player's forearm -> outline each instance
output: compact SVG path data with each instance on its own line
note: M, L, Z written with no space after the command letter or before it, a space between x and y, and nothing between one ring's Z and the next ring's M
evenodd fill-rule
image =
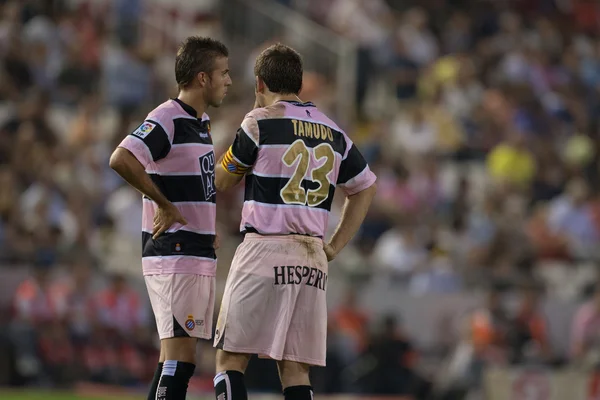
M369 207L376 192L376 184L358 193L347 198L343 208L341 219L329 243L335 250L338 254L355 235L366 217Z
M127 183L162 207L169 203L168 199L165 197L152 181L150 177L146 172L144 168L130 152L123 148L117 148L111 157L109 163L110 167L122 177Z

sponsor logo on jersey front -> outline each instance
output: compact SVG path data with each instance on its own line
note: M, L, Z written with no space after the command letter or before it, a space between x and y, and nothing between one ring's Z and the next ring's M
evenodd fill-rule
M202 181L206 199L209 200L214 196L216 192L215 185L215 159L214 152L211 151L203 156L199 159L202 175Z

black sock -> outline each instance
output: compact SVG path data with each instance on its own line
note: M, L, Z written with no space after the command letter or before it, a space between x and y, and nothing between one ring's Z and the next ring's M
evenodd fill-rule
M230 371L221 372L216 375L213 381L214 383L216 399L219 400L247 400L248 398L244 380L244 374L238 371L228 370Z
M154 400L156 399L156 395L157 389L162 372L163 367L163 363L159 362L153 378L147 400Z
M311 386L305 385L301 385L299 386L292 386L288 387L283 391L285 400L313 400L313 391Z
M155 400L185 400L189 381L193 374L195 369L195 364L172 360L168 360L164 362Z

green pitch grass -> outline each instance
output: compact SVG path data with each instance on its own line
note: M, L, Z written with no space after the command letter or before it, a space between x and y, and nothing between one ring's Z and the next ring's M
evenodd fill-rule
M4 392L0 391L0 398L3 400L98 400L102 399L113 400L142 400L143 396L137 397L123 397L106 395L92 396L80 396L72 393L64 392L57 392L51 391L47 392L39 391L12 391Z
M63 392L50 390L46 392L42 390L31 391L25 390L21 391L17 390L0 390L0 399L3 400L144 400L146 395L134 396L125 396L101 394L96 396L80 395L70 392ZM214 397L208 396L188 396L188 399L193 400L214 400Z

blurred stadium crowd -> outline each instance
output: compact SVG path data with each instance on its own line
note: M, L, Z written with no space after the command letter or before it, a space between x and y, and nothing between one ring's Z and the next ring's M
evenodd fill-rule
M423 398L431 390L459 399L463 390L479 385L484 366L529 362L556 366L567 361L594 368L599 361L600 295L584 303L595 284L600 253L600 123L600 5L592 0L433 0L424 2L391 0L279 0L284 5L357 43L357 63L356 102L356 121L344 128L359 145L379 179L378 195L358 238L332 265L337 281L349 286L331 311L329 366L316 372L315 387L320 392L395 393ZM107 159L115 145L157 104L176 94L172 76L173 48L158 48L145 38L142 18L147 2L141 0L87 1L4 1L0 1L0 305L10 311L0 334L0 371L4 364L10 384L61 385L83 380L125 385L143 385L151 378L157 356L153 323L140 274L141 200L109 170ZM360 310L364 287L384 277L386 290L423 296L487 290L487 298L456 327L447 329L433 348L422 348L403 327L414 323ZM253 100L252 86L235 85L247 77L255 49L231 53L234 89L221 109L210 111L217 153L224 151ZM553 350L545 317L537 303L540 293L582 303L569 323L573 328L564 351ZM225 277L233 248L241 240L238 231L241 191L219 196L219 229L225 239L220 254L220 278ZM332 112L331 84L309 70L303 97ZM274 365L257 359L249 377L253 389L277 390ZM195 388L211 390L213 362L209 343L203 343ZM219 6L213 3L198 18L198 31L223 37ZM518 306L506 309L502 298L517 292ZM335 226L343 199L337 199L330 223ZM423 359L433 359L441 367L425 368Z

